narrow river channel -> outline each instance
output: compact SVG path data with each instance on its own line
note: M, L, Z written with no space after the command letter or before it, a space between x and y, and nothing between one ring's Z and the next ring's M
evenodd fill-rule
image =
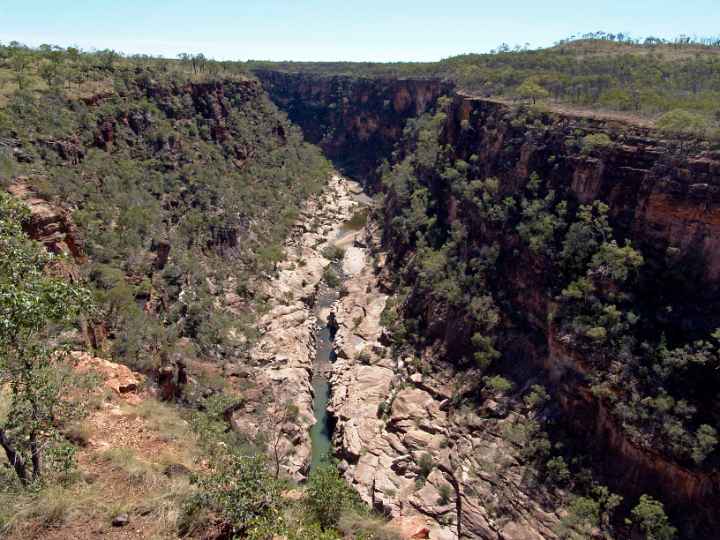
M327 316L329 309L335 301L337 297L336 291L322 284L316 303L316 316L321 327L318 331L316 337L316 355L312 383L314 395L313 402L313 410L316 421L310 432L312 447L311 470L330 454L332 431L331 419L327 411L330 397L330 387L327 376L332 358L333 352L333 333L327 323Z
M312 386L314 395L313 400L313 411L316 422L311 429L310 434L312 446L311 462L310 471L331 455L331 444L333 425L332 418L328 413L328 409L331 393L328 377L334 353L333 348L334 332L328 324L328 317L332 306L338 298L337 288L332 288L323 282L318 290L315 306L315 313L319 327L316 336L316 357L313 366ZM364 225L364 221L361 223L345 223L338 228L331 243L335 246L343 249L352 244L359 231ZM359 203L357 212L366 213L373 201L364 193L353 193L353 199ZM343 273L342 265L334 262L331 266L342 282L348 277Z

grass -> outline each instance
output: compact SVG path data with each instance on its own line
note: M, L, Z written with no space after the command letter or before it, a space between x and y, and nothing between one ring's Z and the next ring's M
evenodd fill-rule
M91 527L93 538L99 528L110 527L111 520L120 513L128 513L133 523L144 521L144 529L151 538L177 538L177 522L183 502L193 488L185 477L168 479L158 474L156 480L139 486L110 478L91 484L79 482L67 487L57 485L44 488L37 492L19 491L0 493L0 536L12 539L41 538L44 530L70 525ZM143 470L147 465L138 465L138 460L127 451L108 452L107 458L117 465L136 470Z
M371 538L374 540L400 540L398 533L391 529L383 518L370 515L350 510L342 513L338 522L338 530L343 533L346 538Z
M63 434L67 440L80 447L86 447L91 439L93 432L92 428L86 421L79 421L70 425L63 430Z
M79 483L69 487L65 487L57 485L47 487L37 492L26 491L22 492L9 492L0 495L0 535L16 533L23 537L25 528L43 529L61 526L73 519L81 516L96 502L103 499L97 487Z
M145 420L148 428L159 433L165 442L186 441L193 439L189 423L181 417L180 410L175 406L164 403L154 399L146 399L139 405L131 409L126 409L126 412L131 415L135 415Z
M108 450L101 454L100 459L108 463L112 468L123 472L131 484L140 485L147 487L154 487L159 483L161 474L154 465L143 460L138 457L135 451L129 448L122 447Z

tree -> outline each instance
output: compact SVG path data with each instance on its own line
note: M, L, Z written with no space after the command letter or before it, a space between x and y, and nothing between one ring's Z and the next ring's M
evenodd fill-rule
M32 480L41 478L43 467L42 458L44 449L55 434L57 414L65 403L60 398L63 358L62 350L52 341L53 334L76 319L89 305L89 291L51 274L55 259L38 244L25 236L21 225L29 216L28 209L6 194L0 193L0 250L3 254L0 264L0 386L8 385L10 393L10 404L7 419L0 423L0 442L21 483L29 482L28 461L32 464Z
M307 492L308 496L308 505L314 517L325 530L336 526L343 511L353 506L357 501L356 496L342 478L334 462L328 461L320 464L311 472L308 482Z
M32 56L30 52L24 49L17 49L11 57L10 62L12 68L15 73L15 78L19 88L24 89L28 83L27 71L31 64L32 60Z
M648 495L642 495L639 502L632 511L631 522L641 530L647 540L671 540L676 537L677 529L671 525L663 507L662 503L654 499Z
M535 104L537 99L544 99L549 97L549 92L535 81L531 79L527 79L518 87L517 92L520 97L526 99L532 99L532 103Z
M299 410L297 406L288 402L269 418L268 428L270 432L270 438L268 442L268 447L272 452L274 467L274 478L279 480L281 467L284 458L287 457L285 452L283 451L282 442L285 437L284 429L287 422L294 423L298 420Z
M676 109L666 113L657 120L656 124L659 129L664 132L671 135L687 135L704 136L710 127L708 121L701 115L686 110Z

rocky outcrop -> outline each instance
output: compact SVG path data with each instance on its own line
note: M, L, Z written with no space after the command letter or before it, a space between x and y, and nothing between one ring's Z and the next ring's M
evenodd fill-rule
M270 445L277 447L283 473L299 480L303 479L308 469L311 453L310 427L314 424L312 377L315 354L315 339L318 323L313 307L316 293L325 268L332 262L323 255L323 250L334 242L343 223L349 220L357 203L352 198L347 180L334 176L321 197L309 201L285 246L285 260L278 265L276 277L266 283L262 291L268 298L269 311L257 322L261 337L250 353L251 375L257 386L250 397L233 413L232 422L236 429L251 436L261 433L271 441Z
M93 373L103 381L103 386L133 404L138 404L142 400L138 397L146 378L141 374L132 371L127 366L94 356L86 352L78 351L72 351L70 355L75 370L81 374Z
M328 157L341 166L349 174L368 183L368 187L374 188L377 178L376 169L382 161L390 156L394 145L401 138L403 129L407 120L419 116L434 106L438 98L452 90L452 85L437 79L367 79L342 76L330 77L256 69L255 74L261 81L264 88L276 104L288 113L290 120L301 127L308 141L321 146Z
M28 178L19 177L8 188L9 193L24 203L30 209L30 220L24 225L25 231L29 237L43 244L48 251L59 254L63 253L72 257L78 262L83 262L85 258L83 251L82 242L78 231L68 212L39 197L35 191L29 186Z
M345 282L345 294L333 308L338 327L335 344L337 359L333 366L331 412L336 420L334 444L344 475L367 503L392 515L398 523L421 523L428 528L428 539L476 538L497 539L529 539L556 538L552 530L560 519L543 502L543 490L527 482L531 472L506 434L527 419L521 413L508 411L506 406L489 398L478 412L471 403L461 407L452 402L457 396L471 395L480 376L467 371L459 372L438 358L394 358L385 344L380 319L388 297L380 286L378 272L383 266L384 254L378 253L372 264L368 263ZM369 233L359 244L369 260L372 247L377 250L378 238Z

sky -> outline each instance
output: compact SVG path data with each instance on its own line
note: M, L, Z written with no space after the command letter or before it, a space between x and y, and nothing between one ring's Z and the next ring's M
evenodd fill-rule
M181 52L200 53L219 60L376 61L432 61L467 52L486 52L505 42L511 45L529 43L532 47L547 46L574 33L597 31L630 33L634 37L657 36L671 38L681 34L708 36L720 33L720 0L492 0L413 0L263 0L0 0L0 42L18 41L33 46L45 43L87 49L112 49L129 54L152 54L173 58Z

